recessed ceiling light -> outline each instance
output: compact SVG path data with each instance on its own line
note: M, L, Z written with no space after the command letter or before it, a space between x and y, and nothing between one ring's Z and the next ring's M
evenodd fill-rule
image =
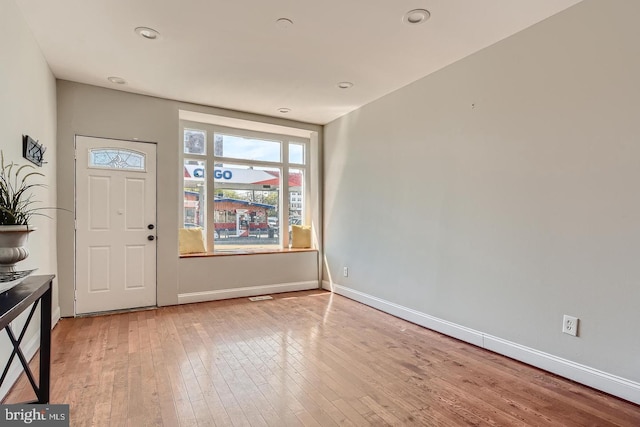
M159 32L153 29L146 27L136 27L134 31L139 35L144 38L150 40L155 40L159 38L160 34Z
M352 82L344 81L342 82L340 82L336 85L341 89L348 89L354 86Z
M281 28L288 28L292 26L293 25L293 21L291 19L285 18L280 18L276 20L276 25Z
M126 84L126 80L123 79L123 78L115 76L108 77L108 79L111 83L112 83L121 85Z
M428 20L430 16L430 12L425 9L415 9L406 13L403 17L403 22L413 25L414 24L420 24Z
M277 111L283 114L289 113L292 110L288 108L279 108Z

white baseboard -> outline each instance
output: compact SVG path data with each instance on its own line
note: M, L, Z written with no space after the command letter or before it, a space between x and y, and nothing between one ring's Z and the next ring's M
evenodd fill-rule
M640 383L633 381L546 353L444 320L417 311L335 283L323 282L321 287L405 320L486 349L550 372L596 389L640 405Z
M635 403L640 405L640 383L630 380L584 365L502 339L488 335L484 335L484 348L550 372L607 393Z
M235 298L257 296L275 293L291 292L296 291L318 289L318 281L307 281L305 282L298 282L279 284L237 288L218 290L178 294L178 304L183 304Z
M61 317L61 313L59 305L54 311L52 315L52 321L51 326L52 324L52 329L54 328L60 319Z

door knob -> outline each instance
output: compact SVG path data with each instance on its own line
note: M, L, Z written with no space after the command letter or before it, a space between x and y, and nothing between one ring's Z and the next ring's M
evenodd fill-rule
M155 240L155 236L151 235L150 235L146 238L150 241L151 241Z
M147 228L150 230L153 230L155 228L153 224L149 224Z

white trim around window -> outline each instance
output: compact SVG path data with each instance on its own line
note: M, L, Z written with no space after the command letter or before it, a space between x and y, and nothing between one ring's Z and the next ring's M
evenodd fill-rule
M303 137L249 130L181 120L180 125L180 162L184 168L181 189L184 206L180 210L180 223L186 227L204 225L208 252L237 250L244 252L243 248L250 249L264 245L276 249L289 248L289 222L311 224L311 210L310 202L314 200L310 170L311 158L311 140ZM186 130L204 131L205 147L200 147L198 142L185 153L184 135ZM260 140L265 141L265 151L256 150L244 155L232 150L234 144L241 147L244 140L259 145ZM289 149L291 145L303 147L303 158L289 159ZM267 177L273 177L274 188L267 179L251 178L251 174L259 177L261 172ZM279 156L273 156L275 145L268 141L279 141ZM216 135L228 137L226 146L219 138L216 144ZM216 205L221 206L227 201L225 211L216 212ZM220 217L228 214L231 218L222 225ZM277 215L277 226L273 226L272 215ZM244 179L232 179L233 174L242 175ZM278 197L277 205L273 203L274 191ZM290 194L290 182L297 187ZM239 209L241 204L245 204L247 209ZM226 223L226 228L219 228Z

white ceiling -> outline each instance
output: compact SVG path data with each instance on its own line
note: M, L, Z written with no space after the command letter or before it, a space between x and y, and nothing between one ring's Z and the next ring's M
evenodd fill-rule
M574 0L219 0L16 0L56 78L170 99L288 118L318 124L325 124L359 107L534 24L580 1ZM431 12L431 18L423 24L409 26L401 20L406 11L423 7ZM160 31L161 37L154 41L145 40L133 32L140 25ZM293 20L294 26L282 29L274 22L283 17ZM349 80L355 84L350 90L338 89L336 83ZM115 85L106 79L117 75L127 81L126 85ZM286 114L277 112L282 106L292 110Z

